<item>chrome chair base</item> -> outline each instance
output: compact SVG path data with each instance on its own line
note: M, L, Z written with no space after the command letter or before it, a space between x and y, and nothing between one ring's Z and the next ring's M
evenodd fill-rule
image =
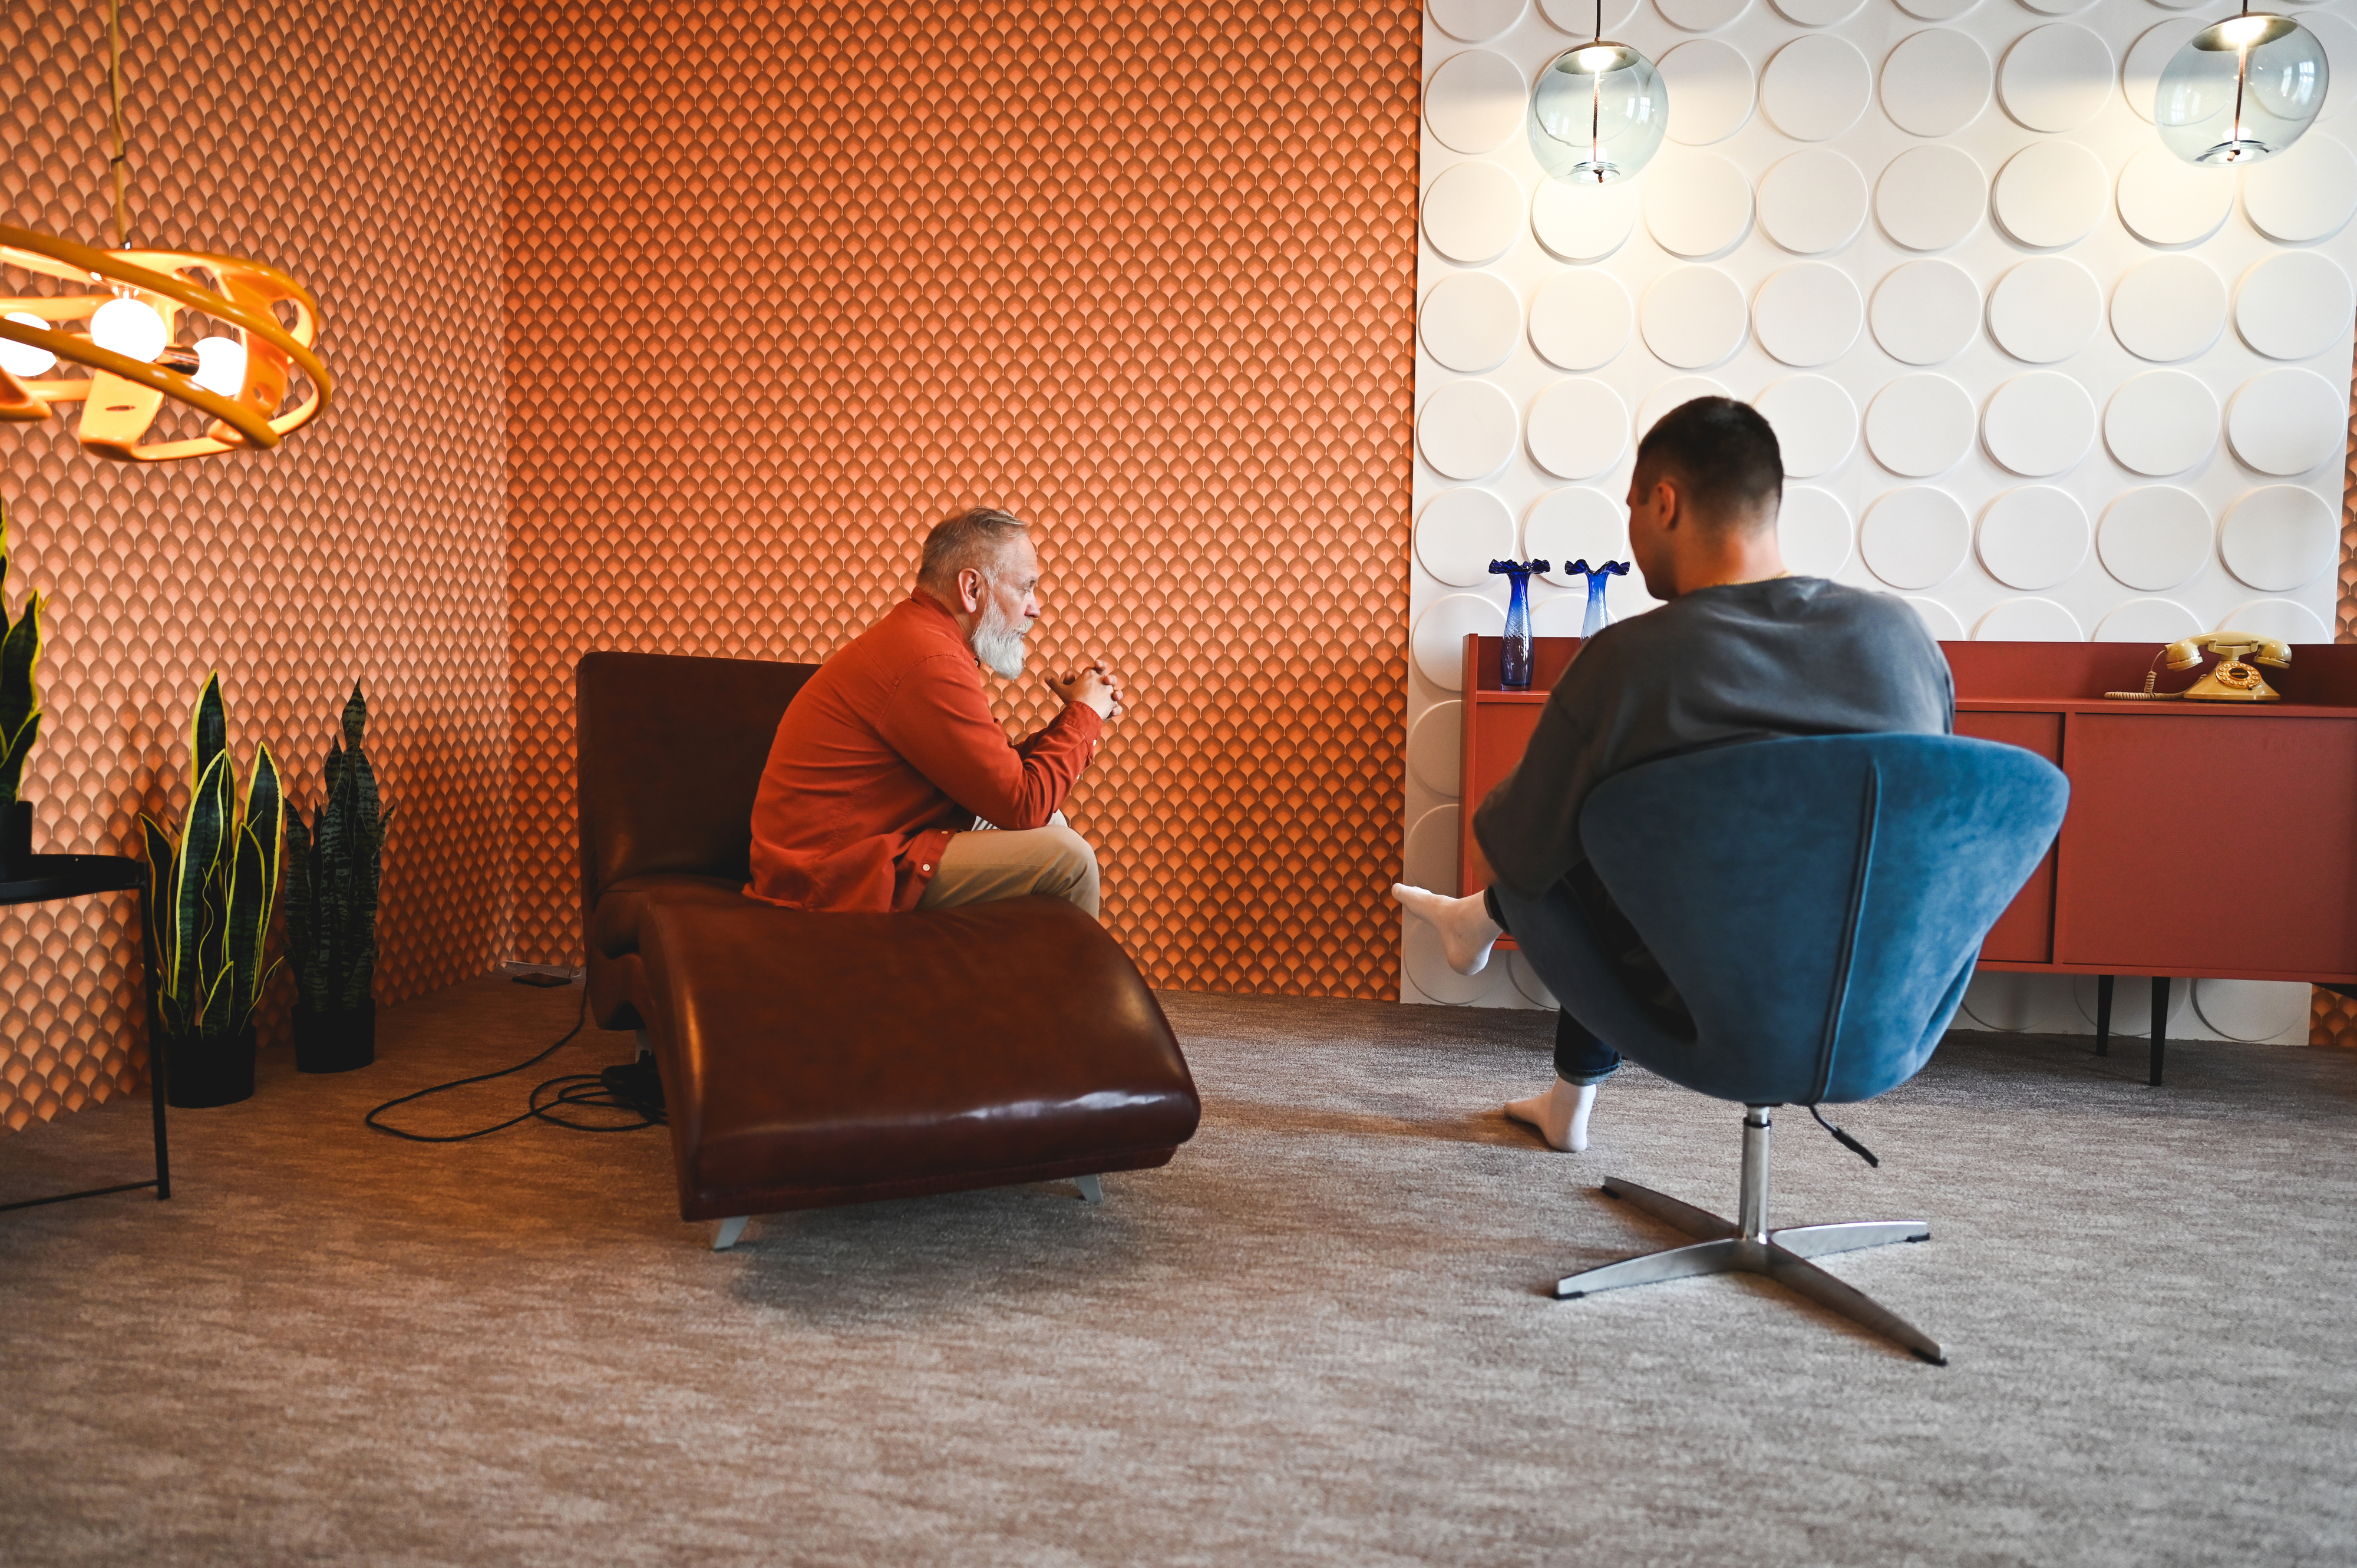
M1940 1343L1809 1260L1857 1249L1930 1239L1929 1223L1918 1220L1841 1223L1769 1230L1767 1224L1769 1120L1766 1107L1749 1107L1746 1114L1741 1207L1745 1222L1736 1224L1663 1193L1617 1177L1606 1179L1603 1190L1697 1240L1685 1246L1635 1257L1565 1277L1555 1287L1556 1298L1569 1300L1611 1289L1712 1274L1743 1273L1763 1275L1939 1366L1947 1364Z

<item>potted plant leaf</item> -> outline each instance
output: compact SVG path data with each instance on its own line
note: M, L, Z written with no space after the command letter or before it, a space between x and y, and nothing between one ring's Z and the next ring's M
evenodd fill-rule
M325 766L325 796L309 825L293 810L288 816L287 952L299 992L294 1017L297 1070L319 1074L366 1067L373 1061L374 1006L371 993L382 849L393 812L382 805L375 776L362 746L368 709L358 683L342 714L340 741L333 741Z
M214 672L203 688L190 725L190 764L195 779L183 828L178 836L144 812L141 818L151 876L145 904L151 955L148 972L171 1106L195 1108L231 1103L252 1096L255 1055L254 1005L275 964L264 964L264 948L280 878L285 815L279 771L267 745L258 745L242 802L238 801L236 767L228 748L219 673Z
M23 771L39 735L42 718L37 676L42 644L40 618L47 597L37 590L30 594L26 612L11 623L4 599L0 599L0 882L30 872L32 805L20 798ZM5 511L0 509L0 588L4 588L10 566Z

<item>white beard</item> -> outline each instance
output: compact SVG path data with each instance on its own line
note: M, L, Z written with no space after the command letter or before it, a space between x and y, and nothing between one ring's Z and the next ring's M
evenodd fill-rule
M985 606L970 640L973 650L985 665L1006 679L1018 678L1024 667L1026 653L1024 639L1029 626L1019 617L1005 617L994 596Z

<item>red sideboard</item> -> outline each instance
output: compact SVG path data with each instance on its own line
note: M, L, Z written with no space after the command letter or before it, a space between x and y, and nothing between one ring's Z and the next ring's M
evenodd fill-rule
M2286 700L2272 704L2146 703L2104 699L2107 690L2140 690L2157 645L2077 643L1942 643L1955 677L1958 733L2024 746L2057 763L2072 779L2072 801L2057 843L1986 941L1982 968L2017 972L2179 976L2357 983L2357 645L2297 645L2290 668L2266 672ZM1479 890L1490 878L1471 834L1472 809L1520 758L1552 685L1577 651L1577 639L1534 639L1534 689L1512 693L1498 688L1500 639L1468 637L1465 650L1459 892ZM2188 684L2190 677L2163 671L2163 688Z

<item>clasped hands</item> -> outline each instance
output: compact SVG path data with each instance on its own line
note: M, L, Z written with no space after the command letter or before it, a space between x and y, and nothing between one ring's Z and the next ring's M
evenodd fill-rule
M1045 676L1045 683L1065 705L1082 703L1094 709L1102 718L1109 721L1119 716L1124 707L1124 694L1119 678L1109 672L1101 658L1063 677Z

